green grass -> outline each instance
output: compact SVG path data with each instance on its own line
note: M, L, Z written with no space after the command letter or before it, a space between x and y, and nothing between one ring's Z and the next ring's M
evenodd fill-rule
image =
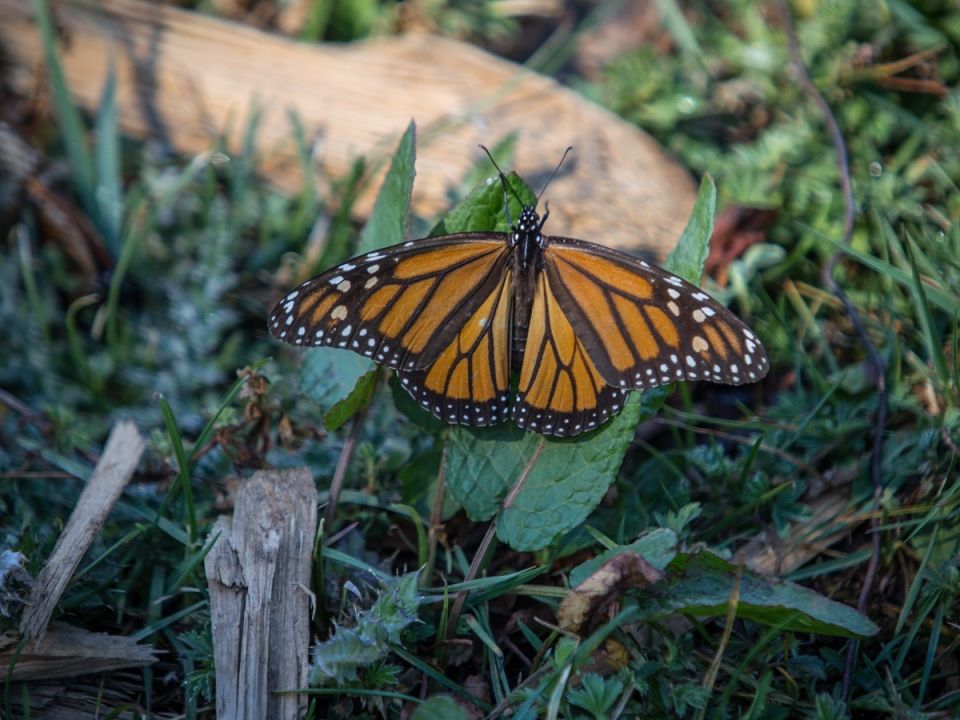
M303 351L271 342L264 327L267 307L291 285L317 219L330 220L322 267L386 242L407 219L413 138L401 148L373 221L362 231L348 220L363 166L318 200L311 184L292 197L270 191L257 176L257 112L251 111L239 154L169 159L119 140L110 78L95 117L84 118L72 107L62 73L52 70L49 156L66 158L70 179L56 187L99 231L110 258L93 288L26 208L3 216L0 311L5 336L0 386L24 407L0 406L0 549L18 549L34 575L48 556L114 421L131 417L150 441L145 460L60 602L58 616L85 629L129 635L167 651L141 677L138 702L152 711L212 718L212 649L202 564L226 479L263 467L309 466L325 492L348 435L356 441L328 537L354 526L314 556L318 651L329 672L316 674L313 717L398 717L404 703L420 717L456 717L451 698L523 717L777 718L950 717L960 713L956 606L960 588L960 360L960 192L960 110L957 87L960 20L947 2L796 3L798 34L809 73L837 117L847 145L857 212L852 241L844 247L838 167L821 113L795 81L782 29L745 1L724 5L659 3L674 50L652 45L616 59L599 78L571 80L580 90L651 133L697 175L716 178L716 207L755 206L779 210L763 240L728 266L726 286L706 285L749 322L766 344L773 369L761 388L682 387L672 395L650 393L610 428L576 443L546 443L510 509L501 501L541 443L509 426L479 433L447 428L423 416L391 377L367 371L350 353ZM617 604L575 636L556 626L566 590L629 549L666 575L657 588L621 588ZM781 541L815 528L810 514L827 492L848 508L827 527L838 538L788 574L804 588L742 572L729 556L761 532ZM875 507L869 468L878 398L865 351L839 301L824 288L820 271L837 250L844 254L833 276L852 301L885 364L889 411L883 431L882 493ZM350 38L389 26L386 5L319 2L304 37ZM503 223L500 192L480 190L441 218L412 218L421 227ZM469 26L473 37L518 37L516 24L452 7L437 11L441 28ZM695 274L713 213L708 197L699 206L681 273ZM862 615L854 612L870 559L873 532L881 537L877 578ZM15 718L31 689L7 684L0 713ZM862 640L843 696L848 647L854 635ZM290 120L307 168L310 149L295 118ZM566 510L546 523L536 512L545 505ZM556 480L560 468L576 468L570 487ZM641 437L633 442L633 421L649 416ZM507 166L512 145L507 140L496 154ZM489 174L485 164L466 186Z

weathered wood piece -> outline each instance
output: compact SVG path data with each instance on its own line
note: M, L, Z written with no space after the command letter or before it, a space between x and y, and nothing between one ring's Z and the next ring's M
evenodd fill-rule
M237 495L233 517L220 517L212 530L218 538L204 562L209 587L216 673L217 718L293 720L306 713L306 695L274 693L307 687L309 666L311 556L317 524L317 491L308 468L258 472L243 485Z
M39 642L28 642L18 657L11 676L12 681L47 680L87 675L126 668L147 666L157 661L153 646L139 644L132 638L93 632L54 621ZM7 681L10 664L20 639L16 633L0 634L0 682Z
M23 635L34 640L42 639L53 610L96 533L100 530L109 513L133 474L145 446L143 439L132 422L122 420L113 427L103 452L69 519L67 524L47 562L36 578L20 622L20 630Z
M415 211L429 216L449 206L448 193L481 156L476 143L492 145L510 133L518 133L515 168L533 187L540 187L568 144L576 150L548 191L552 215L547 231L635 250L644 249L662 258L672 249L688 218L696 193L689 177L648 135L554 81L459 41L423 34L378 39L346 45L309 45L173 7L128 0L65 0L54 5L56 25L62 36L60 51L68 82L77 101L88 110L97 108L111 62L116 66L119 120L126 134L159 140L188 155L210 150L212 139L228 129L231 147L238 148L252 107L261 111L257 145L263 160L260 169L277 185L294 190L302 182L288 113L297 112L309 136L316 139L315 168L320 186L329 177L343 177L356 157L386 158L412 117L420 127ZM26 92L45 82L41 43L30 3L20 0L0 0L0 51L12 63L9 81ZM372 182L357 207L361 215L368 211L379 182Z

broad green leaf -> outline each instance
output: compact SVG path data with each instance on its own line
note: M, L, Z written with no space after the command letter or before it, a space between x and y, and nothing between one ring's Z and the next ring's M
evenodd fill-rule
M659 388L644 394L634 393L619 416L599 429L576 440L544 439L545 447L511 506L505 510L498 521L498 537L517 550L536 550L548 545L561 535L581 523L600 501L614 479L640 419L652 415L662 404L668 393ZM487 520L498 512L505 497L526 467L542 439L538 434L524 432L511 423L484 429L452 428L449 437L447 460L447 487L452 496L462 505L473 521Z
M740 582L737 616L767 625L780 626L785 630L855 638L870 637L880 630L873 622L852 608L829 599L809 589L791 582L762 576L745 569ZM658 585L655 594L639 593L641 614L644 619L652 619L678 612L699 617L716 617L725 615L736 581L737 567L709 551L681 553L666 567L667 579Z
M717 195L715 183L709 174L705 174L689 221L678 243L665 262L665 268L698 286L709 253L711 236L713 229Z
M371 216L361 232L356 251L361 254L403 242L407 224L415 171L415 125L412 120L400 141L377 197Z
M468 193L478 186L485 183L496 171L485 153L475 153L477 160L473 166L465 173L459 184L461 191L456 197L460 197ZM501 168L512 166L516 143L518 136L517 132L511 132L504 136L489 149L495 161ZM530 201L535 200L531 196Z
M389 385L396 408L426 432L436 434L448 427L445 423L431 413L425 410L409 393L400 383L395 372L390 371Z
M333 405L324 417L324 424L327 430L335 430L341 426L369 403L377 384L378 372L374 369L361 376L347 396Z
M464 708L456 702L452 696L446 695L435 695L418 707L411 717L411 720L467 720L469 716Z
M677 555L678 540L674 531L666 528L657 528L643 534L640 538L629 544L611 548L596 557L577 566L570 574L570 587L576 587L594 573L605 563L616 556L625 552L635 552L656 568L663 570Z
M471 231L492 231L507 232L511 229L504 210L505 193L499 177L493 176L485 184L478 187L448 212L433 229L429 235L434 236ZM515 221L522 209L522 205L534 205L536 201L535 193L513 172L506 176L511 191L507 192L506 199L511 219Z
M375 364L369 359L348 351L335 348L320 347L306 349L306 357L300 370L299 385L301 391L320 406L324 412L330 411L338 403L346 399L353 391L360 379L375 370Z

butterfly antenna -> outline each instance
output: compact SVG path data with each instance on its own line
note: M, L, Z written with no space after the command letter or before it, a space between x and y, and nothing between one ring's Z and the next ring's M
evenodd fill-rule
M573 150L573 146L568 146L562 156L556 167L544 185L537 197L538 205L540 199L547 188L559 171L569 153Z
M479 147L485 152L498 173L506 195L508 189L520 203L521 207L525 206L525 204L516 191L509 183L505 175L494 159L491 153L485 145L479 143ZM511 226L513 224L508 215L508 221Z

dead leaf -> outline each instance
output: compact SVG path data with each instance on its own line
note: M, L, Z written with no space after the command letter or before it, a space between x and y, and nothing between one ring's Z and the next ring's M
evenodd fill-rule
M589 628L597 617L614 603L628 590L652 585L663 579L663 573L649 563L638 553L628 551L620 554L605 563L595 572L565 596L558 610L557 617L559 626L566 631L582 635L581 630Z

